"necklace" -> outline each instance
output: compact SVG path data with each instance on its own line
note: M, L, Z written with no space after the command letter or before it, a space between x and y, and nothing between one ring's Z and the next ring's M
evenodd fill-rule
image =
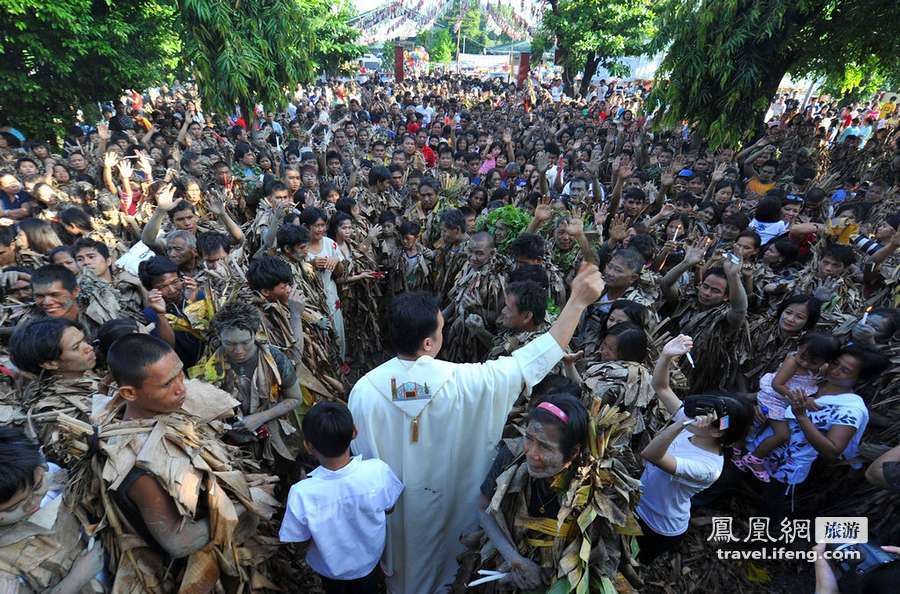
M538 502L538 509L541 514L544 514L546 511L546 506L552 502L556 496L556 493L551 489L549 497L541 497L535 490L540 483L544 479L533 479L532 486L532 494L537 496Z

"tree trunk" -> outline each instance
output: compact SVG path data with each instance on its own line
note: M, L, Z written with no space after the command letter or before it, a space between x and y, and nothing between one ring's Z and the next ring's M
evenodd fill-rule
M581 97L587 97L589 86L599 63L599 60L596 53L592 52L588 56L585 63L584 72L579 91Z

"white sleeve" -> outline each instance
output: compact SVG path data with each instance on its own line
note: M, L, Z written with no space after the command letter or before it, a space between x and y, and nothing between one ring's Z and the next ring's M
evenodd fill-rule
M395 506L405 487L386 463L380 461L384 477L384 481L385 485L383 491L384 499L382 503L385 511Z
M304 542L310 540L312 535L309 530L305 512L303 508L302 500L292 488L288 498L285 514L279 533L279 539L283 542Z
M478 364L463 364L458 366L455 377L463 392L477 399L491 399L496 407L502 408L503 415L509 412L524 387L530 389L544 378L563 357L564 351L549 333L544 333L510 355Z
M676 465L675 469L674 476L681 478L685 478L695 482L708 485L713 483L718 478L720 471L709 461L676 456L675 461Z

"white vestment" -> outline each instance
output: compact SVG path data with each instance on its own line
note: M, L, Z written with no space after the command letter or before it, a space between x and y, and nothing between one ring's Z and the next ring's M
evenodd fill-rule
M512 355L480 364L455 364L424 356L413 362L395 358L374 369L356 382L348 401L358 432L352 450L366 458L379 458L388 464L406 487L388 521L388 538L383 562L390 594L434 594L453 581L457 567L456 558L463 550L459 536L476 529L480 486L491 465L508 413L524 387L530 388L544 378L563 356L563 351L553 337L545 333Z

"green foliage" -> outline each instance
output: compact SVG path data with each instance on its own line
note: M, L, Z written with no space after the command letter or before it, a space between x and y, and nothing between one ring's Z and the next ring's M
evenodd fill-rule
M752 139L760 130L762 118L778 85L786 73L823 78L838 86L852 80L854 70L862 69L871 72L895 72L900 58L900 46L891 27L880 27L875 24L900 22L900 4L892 0L666 0L659 5L658 34L654 40L653 50L667 52L660 66L651 102L669 107L660 119L665 126L686 119L698 122L698 131L716 145Z
M193 63L206 108L229 114L236 103L242 106L244 115L250 113L254 102L277 107L284 102L284 88L289 84L312 80L320 68L337 68L342 62L363 53L363 48L355 44L355 30L335 20L347 10L343 5L334 13L327 0L240 0L234 3L217 0L181 0L181 25L186 57Z
M355 15L355 10L349 0L344 0L334 9L330 8L330 3L320 2L316 9L316 15L313 22L315 49L313 57L318 70L331 74L335 74L348 71L347 66L365 53L366 48L357 44L359 31L346 23Z
M427 47L431 61L434 62L446 63L450 62L454 55L454 44L448 29L434 29L431 38L430 43Z
M512 205L507 205L492 211L488 214L480 217L476 223L476 230L481 231L488 231L495 239L497 249L502 253L506 253L510 244L531 223L531 217L527 212ZM503 228L499 235L503 237L502 241L498 239L498 223Z
M550 3L550 9L545 12L542 26L547 36L556 38L567 80L571 81L577 71L585 71L581 91L585 92L597 67L601 66L620 76L628 75L628 68L620 59L629 56L635 56L643 54L653 32L653 12L651 0L555 0Z
M30 137L55 138L71 123L76 109L83 106L89 122L99 117L96 100L117 98L123 89L132 88L142 89L158 81L175 66L180 44L173 30L175 11L173 6L161 0L52 0L0 0L0 20L3 24L0 40L0 108L13 125Z
M393 73L395 62L395 42L388 40L384 42L382 49L381 63L382 69L386 72Z

